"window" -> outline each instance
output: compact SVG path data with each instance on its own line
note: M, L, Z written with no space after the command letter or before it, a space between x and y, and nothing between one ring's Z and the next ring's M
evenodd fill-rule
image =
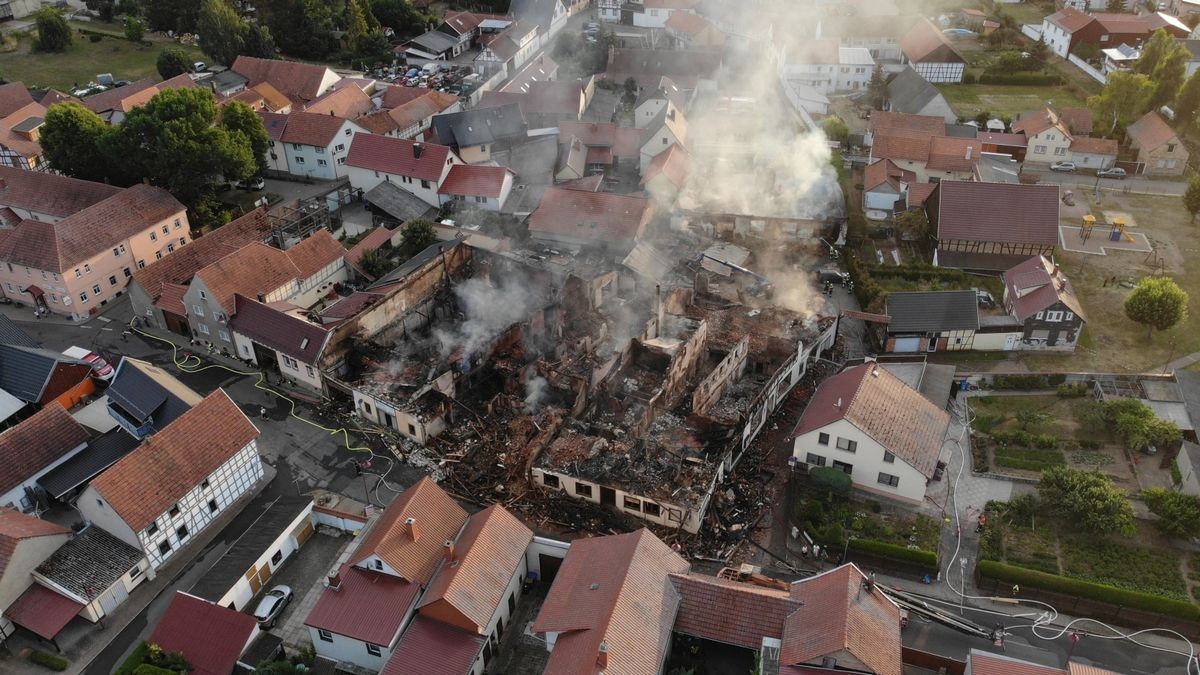
M373 644L365 643L366 651L370 654L374 656L381 656L381 648Z
M1063 316L1063 311L1048 311L1046 314L1046 320L1050 322L1058 322L1062 320Z
M137 577L141 576L142 572L140 565L137 565L128 572L127 574L130 580L136 579Z
M667 145L669 140L668 138L664 136L661 140L661 141L663 145Z
M1046 145L1037 145L1034 150L1035 154L1046 154Z
M315 375L314 369L310 366L305 367L306 371L306 375L311 378Z
M168 253L173 252L174 252L175 249L175 245L176 244L172 243L167 246Z
M1044 312L1043 311L1039 311L1034 317L1038 320L1042 320L1044 316Z
M165 555L170 552L172 548L170 543L168 540L164 540L158 544L158 550L161 555Z
M148 536L152 536L158 532L159 528L156 521L150 524L146 531Z
M209 499L208 506L210 513L215 513L218 509L218 505L215 499Z
M510 593L507 598L507 602L510 614L515 611L516 605L515 593Z
M231 342L229 332L223 329L219 329L219 336L222 340L227 342Z
M625 509L634 510L640 512L641 510L641 503L640 499L625 496L623 500L623 505Z
M856 452L857 442L852 440L838 437L836 446L838 449L853 453Z
M293 358L289 356L285 355L280 355L285 365L292 369L298 369L298 362Z
M163 225L161 229L163 234L169 234L169 228L167 225Z
M271 152L270 154L270 158L274 160L277 160L278 158L277 154L275 152Z
M276 566L282 561L283 555L281 550L277 550L271 557L270 561L273 566Z
M383 563L381 559L377 558L374 561L374 566L376 570L382 570L383 568Z
M177 536L181 541L187 537L189 533L186 524L178 527L176 531Z
M114 275L110 275L109 280L110 285L114 286L118 284L117 277Z
M210 331L209 327L205 324L202 323L197 325L198 332L205 335L209 335Z
M657 503L649 502L643 502L643 513L648 516L657 517L661 515L661 507Z
M298 151L302 149L301 145L297 143L293 143L292 145L294 150Z
M174 221L174 227L177 229L181 227L181 219L177 218Z
M80 295L80 301L83 302L87 302L88 298L87 293L85 292L81 292Z
M130 269L126 267L127 268L123 268L123 273L125 278L129 278L133 275L132 274Z
M161 260L163 256L163 254L161 250L155 253L156 260Z
M294 158L297 164L304 164L305 162L305 158L299 156Z
M880 472L877 481L879 484L886 485L893 487L897 487L898 485L899 478L896 476L882 472Z
M210 482L207 478L202 481L201 486L202 489L208 489L210 486Z
M325 152L325 148L321 147L316 147L316 153L319 154L324 154Z
M318 159L317 162L319 166L327 166L327 161L323 159Z
M328 631L320 629L318 629L318 636L321 641L329 642L333 642L332 634Z
M168 511L168 517L173 518L180 514L180 509L178 504L174 504Z
M812 453L807 453L806 459L806 463L810 465L822 467L826 465L826 458L822 456Z
M1170 153L1174 152L1175 147L1176 147L1174 143L1169 143L1167 146L1167 152Z
M98 296L99 296L101 292L101 288L99 284L94 284L92 288L93 293Z
M151 241L157 241L157 233L153 232L151 232L149 237Z
M895 455L888 451L884 451L883 461L886 463L895 463Z
M335 148L336 153L337 152L342 152L345 148L344 144L338 144Z
M847 463L838 461L833 461L833 468L840 470L847 474L852 474L853 469L852 465Z
M818 444L826 446L829 444L830 437L828 433L821 432L818 436Z
M112 250L114 257L116 257L120 255L120 247L116 247L112 249Z
M1074 319L1074 315L1073 312L1066 312L1065 315L1065 320L1070 321Z
M344 135L348 136L352 134L352 130L350 128L346 128L344 131Z
M589 498L593 496L593 490L591 484L579 483L575 483L575 494L579 496L589 497Z
M85 273L90 274L92 270L91 269L89 264L85 264L83 267Z
M336 162L340 165L344 165L346 162L346 157L339 157Z
M186 238L180 238L179 241L179 245L180 247L184 246L188 243L187 242Z
M424 189L429 189L430 185L429 181L425 180L421 180L421 187Z
M76 278L80 278L82 276L82 272L81 269L77 268L74 271L74 273ZM28 268L26 268L27 270L27 274L28 272Z
M1057 156L1065 156L1066 152L1066 148L1062 147L1057 147L1059 148L1055 148L1054 154Z
M194 316L203 317L205 316L205 314L202 306L198 304L193 304L192 307ZM200 296L203 298L203 294Z
M560 482L558 476L551 474L542 473L542 482L544 486L558 489L560 486Z

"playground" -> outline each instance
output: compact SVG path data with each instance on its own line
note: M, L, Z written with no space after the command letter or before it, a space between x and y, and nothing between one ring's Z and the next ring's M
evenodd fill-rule
M1083 215L1078 226L1060 225L1060 245L1066 251L1094 255L1107 255L1109 251L1126 251L1144 253L1153 253L1153 248L1146 234L1134 230L1136 222L1130 214L1122 212L1103 211L1099 219L1093 214Z

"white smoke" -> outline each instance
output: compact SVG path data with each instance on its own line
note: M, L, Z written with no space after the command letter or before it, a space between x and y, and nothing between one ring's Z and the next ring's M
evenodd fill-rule
M531 413L537 412L544 404L548 397L550 386L549 382L544 378L539 375L532 369L530 369L524 381L526 395L524 401L524 407L526 412Z
M536 287L527 283L521 278L500 280L499 285L493 285L487 278L472 278L457 284L454 289L458 304L465 318L460 324L435 328L433 334L438 342L443 359L460 349L468 356L484 348L503 331L513 324L526 319L538 307L540 300Z

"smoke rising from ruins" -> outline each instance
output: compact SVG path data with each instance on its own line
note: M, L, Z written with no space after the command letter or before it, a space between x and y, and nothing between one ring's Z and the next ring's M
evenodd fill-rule
M526 283L525 275L514 276L504 275L493 283L492 279L476 277L457 283L453 288L459 308L464 318L462 322L451 326L434 328L434 336L438 342L442 356L447 357L460 348L465 355L474 354L483 348L501 332L516 322L525 320L538 306L541 297L537 292L536 284Z

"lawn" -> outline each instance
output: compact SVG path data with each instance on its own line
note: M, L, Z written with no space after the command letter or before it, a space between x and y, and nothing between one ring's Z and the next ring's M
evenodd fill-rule
M91 42L87 37L76 34L74 44L64 53L33 53L31 49L32 39L22 36L20 47L14 52L0 56L0 64L4 77L11 81L21 81L31 88L53 88L68 92L77 85L83 85L92 80L100 73L111 73L117 79L136 80L147 77L157 78L156 61L162 50L168 47L177 46L185 50L192 59L200 60L204 57L197 48L166 42L135 44L122 39L104 38L97 42Z
M1055 12L1053 3L1043 2L1024 2L1015 4L1005 4L1000 7L999 11L1012 17L1019 25L1030 24L1042 24L1043 18Z
M1063 87L1055 86L1032 86L968 84L941 84L936 86L959 116L965 118L972 118L981 112L987 112L991 115L1015 119L1019 113L1039 110L1052 101L1055 107L1080 107L1086 105L1084 101Z
M925 551L937 551L941 523L937 520L924 515L903 511L893 513L885 512L878 503L853 499L837 498L833 501L828 501L815 490L807 487L801 489L794 501L798 523L803 523L804 529L820 541L845 543L847 536L907 547L912 546Z

